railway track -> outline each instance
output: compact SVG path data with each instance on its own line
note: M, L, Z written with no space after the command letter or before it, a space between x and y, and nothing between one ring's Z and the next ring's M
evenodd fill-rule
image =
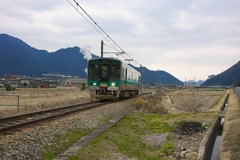
M17 130L20 128L35 124L41 122L42 122L63 116L74 112L81 111L107 104L112 102L107 102L93 101L95 102L91 102L80 104L58 108L51 109L35 112L9 117L4 118L0 119L0 133L5 133L11 131Z
M97 107L111 103L114 103L122 101L127 99L121 99L123 100L112 101L108 101L104 102L98 101L91 102L80 104L51 109L39 111L37 112L28 113L15 116L8 117L2 118L0 120L0 134L6 133L7 132L19 130L19 129L27 126L36 124L41 122L45 122L45 121L54 119L60 117L70 114L74 112L83 111L89 109L93 109L91 108ZM146 93L142 94L135 97L146 95L151 93Z

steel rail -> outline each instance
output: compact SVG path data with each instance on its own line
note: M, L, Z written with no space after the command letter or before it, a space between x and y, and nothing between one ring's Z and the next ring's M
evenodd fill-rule
M16 130L20 128L26 127L30 125L36 124L40 122L44 122L45 121L50 120L67 115L75 112L82 111L90 109L104 105L112 103L114 103L130 99L131 98L127 98L125 99L118 100L114 101L110 101L102 102L98 101L90 102L79 104L57 108L39 111L37 112L28 113L14 116L10 117L7 117L0 119L0 123L5 124L3 123L11 124L12 124L12 125L1 127L0 128L0 134ZM145 95L150 93L145 93L134 97L130 97L133 98ZM46 113L51 113L51 115L46 115ZM35 116L39 116L40 115L44 117L37 117ZM17 121L19 123L15 124L13 124ZM20 122L20 121L24 121L25 122Z
M78 108L70 110L64 112L56 113L52 115L50 115L43 117L30 120L22 122L23 123L20 123L8 126L0 128L0 133L5 133L11 131L17 130L17 129L31 125L36 124L40 122L44 122L45 121L50 120L67 115L68 114L70 114L78 111L82 111L94 108L94 107L98 107L109 103L111 102L107 102L105 103L99 103L97 104L93 103L93 105L88 106L80 108Z
M12 121L18 119L26 118L27 117L31 117L35 115L38 115L48 113L59 111L67 109L74 108L80 106L88 105L90 104L99 103L99 101L93 101L95 102L90 102L79 104L72 105L56 108L50 109L38 111L36 112L27 113L14 116L9 117L5 117L0 119L0 123L3 123L8 121Z

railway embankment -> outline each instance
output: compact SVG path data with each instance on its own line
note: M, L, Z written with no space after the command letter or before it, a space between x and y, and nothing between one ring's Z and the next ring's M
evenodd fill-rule
M104 123L106 119L113 117L118 114L125 110L129 103L133 103L133 99L117 104L111 104L101 107L79 113L75 113L69 116L63 116L56 120L42 123L24 128L14 132L0 135L0 159L6 160L23 159L34 159L32 160L41 159L53 159L58 153L66 150L76 141L84 136L90 132L95 128Z

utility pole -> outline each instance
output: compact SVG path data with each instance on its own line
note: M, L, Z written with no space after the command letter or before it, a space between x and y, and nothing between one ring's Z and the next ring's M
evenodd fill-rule
M194 88L195 86L195 76L194 78Z
M142 84L143 86L142 79L142 65L140 65L141 76L140 81L140 93L142 93Z
M186 76L185 79L185 84L184 89L186 86Z
M101 41L101 58L103 58L103 41Z
M160 77L159 73L159 69L158 68L157 79L157 92L159 89L159 75Z

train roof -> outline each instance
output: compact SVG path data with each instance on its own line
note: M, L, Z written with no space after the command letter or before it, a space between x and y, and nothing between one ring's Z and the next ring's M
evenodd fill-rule
M117 60L123 62L122 60L116 58L110 57L104 57L102 58L93 58L89 60L93 60L102 59L106 59Z

